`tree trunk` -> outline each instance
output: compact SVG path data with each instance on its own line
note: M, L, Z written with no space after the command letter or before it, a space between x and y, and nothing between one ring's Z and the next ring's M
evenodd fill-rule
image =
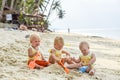
M0 16L0 21L2 18L2 16L5 4L6 0L2 0L2 3Z
M26 11L26 0L23 0L23 4L24 2L23 6L23 10L24 14L26 13L25 9Z
M51 0L48 0L48 3L46 4L45 9L44 9L42 14L44 14L47 7L50 1Z
M38 0L38 2L37 6L38 10L37 14L40 14L38 13L42 14L41 13L39 9L39 6L40 0Z
M14 0L11 1L10 9L12 10L13 8Z
M48 13L46 21L48 21L48 19L51 13L52 7L54 3L55 0L53 0L51 5L50 8L49 13Z

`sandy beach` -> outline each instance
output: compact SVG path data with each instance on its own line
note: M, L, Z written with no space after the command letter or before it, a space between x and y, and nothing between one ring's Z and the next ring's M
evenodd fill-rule
M120 80L120 40L116 40L105 38L94 36L86 36L78 34L64 33L43 33L31 31L23 31L15 30L3 29L4 28L0 29L0 80ZM64 49L70 53L72 57L74 57L78 58L81 53L78 47L79 43L82 41L87 41L90 45L90 50L96 55L97 59L95 63L95 66L96 72L94 76L91 76L86 73L81 74L81 73L78 72L78 70L70 70L70 74L65 74L64 70L58 65L56 64L52 65L41 70L34 69L34 70L28 68L27 65L27 50L30 45L29 40L30 39L25 36L33 33L37 33L40 35L41 39L41 43L40 47L43 49L44 53L43 55L45 56L46 60L48 60L49 54L49 49L53 48L53 42L55 37L58 36L62 36L64 39L65 44Z

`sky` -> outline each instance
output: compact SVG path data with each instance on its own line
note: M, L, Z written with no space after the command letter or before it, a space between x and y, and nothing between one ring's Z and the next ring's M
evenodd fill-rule
M56 18L53 14L51 17L50 21L51 25L50 28L68 28L73 29L77 28L75 29L86 28L112 28L110 29L115 28L119 28L120 30L120 0L60 0L61 2L62 7L65 11L65 13L66 13L64 18L62 19L60 19Z

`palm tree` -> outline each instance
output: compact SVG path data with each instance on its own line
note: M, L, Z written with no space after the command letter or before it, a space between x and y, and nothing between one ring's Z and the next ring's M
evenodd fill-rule
M50 16L54 10L55 12L56 10L58 17L58 18L62 19L64 17L65 11L62 10L60 1L56 0L58 1L54 0L41 0L39 6L39 7L41 10L41 14L43 14L43 15L47 12L49 13L45 16L47 16L45 20L44 18L44 28L47 29L48 27L49 24L50 26L49 20ZM35 0L37 4L38 2L39 4L39 0ZM50 2L51 2L51 3L50 4ZM50 5L50 6L49 7L49 5Z
M48 21L48 19L51 13L53 5L55 0L53 0L51 5L47 16L46 21Z
M56 10L57 13L59 18L62 19L64 17L65 11L63 10L62 9L60 1L57 1L53 0L50 7L46 20L47 22L49 18L52 13L52 11Z
M58 18L62 19L64 17L65 13L65 12L66 11L62 10L60 1L56 1L53 5L53 8L52 9L57 11Z
M50 0L46 1L43 1L47 4L44 6L44 9L42 13L43 14L44 14L48 5L50 1Z

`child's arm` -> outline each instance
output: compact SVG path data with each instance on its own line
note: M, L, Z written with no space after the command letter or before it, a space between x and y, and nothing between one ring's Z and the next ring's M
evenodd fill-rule
M92 54L92 58L89 63L88 66L92 65L96 60L96 58L95 54Z
M70 58L70 54L66 51L63 50L62 53L66 54L66 57L69 58Z
M35 56L37 53L37 52L33 54L32 51L32 49L30 47L28 50L28 56L31 57Z
M42 60L45 60L44 55L43 57L44 51L40 48L39 47L39 51L41 55Z
M67 58L70 58L70 54L66 51L63 50L62 53L65 53ZM71 58L74 62L79 63L80 62L80 58L76 59L75 58Z
M42 60L46 60L45 59L42 53L41 54Z
M72 59L74 62L79 63L80 62L80 58L76 59L73 57Z

